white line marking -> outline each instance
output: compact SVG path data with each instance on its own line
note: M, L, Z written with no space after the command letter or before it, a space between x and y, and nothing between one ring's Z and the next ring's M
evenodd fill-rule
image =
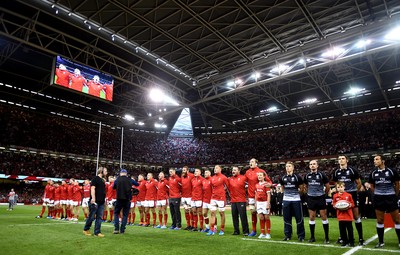
M357 246L344 253L341 255L350 255L363 248L363 246ZM373 236L367 240L366 240L364 244L366 245L371 242L378 238L378 235L377 234ZM384 232L386 233L387 232L392 229L390 228L386 228ZM378 250L382 250L384 249L380 249Z
M395 253L399 253L400 251L398 250L381 249L372 248L362 248L362 250L365 250L379 252L386 252Z
M279 243L284 244L298 245L309 246L322 247L337 248L342 249L347 248L349 247L334 246L336 245L326 244L316 244L301 242L294 242L280 241L256 239L246 238L242 238L242 240L250 241L263 242Z

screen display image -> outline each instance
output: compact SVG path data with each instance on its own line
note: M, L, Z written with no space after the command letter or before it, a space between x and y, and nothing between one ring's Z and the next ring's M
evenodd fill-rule
M74 62L61 56L57 56L54 63L52 74L52 83L63 87L91 95L105 100L112 101L113 97L113 88L114 84L113 77L94 69Z

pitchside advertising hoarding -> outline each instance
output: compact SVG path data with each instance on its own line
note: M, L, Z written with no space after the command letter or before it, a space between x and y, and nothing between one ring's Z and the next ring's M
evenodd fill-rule
M57 56L54 61L51 78L51 84L53 84L69 89L94 96L101 99L112 101L113 97L113 91L114 81L112 76L103 73L90 67L79 64L61 56Z

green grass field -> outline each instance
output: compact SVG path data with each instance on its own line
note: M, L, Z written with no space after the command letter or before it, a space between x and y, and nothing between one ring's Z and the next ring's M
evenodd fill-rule
M12 211L7 211L7 206L0 206L0 254L87 254L204 254L267 254L273 252L277 254L343 254L347 252L355 252L350 254L362 255L367 254L400 253L394 228L385 233L385 249L373 249L378 239L372 239L368 245L353 249L340 247L334 243L338 236L338 225L336 219L329 218L331 244L323 245L323 232L321 220L317 218L316 233L317 242L313 244L301 243L295 241L283 242L283 218L275 216L272 217L271 240L252 238L244 238L240 236L232 236L233 229L232 227L230 211L227 211L227 222L224 236L206 236L205 233L184 231L174 231L166 229L158 229L135 226L127 226L125 235L112 235L113 227L110 223L102 223L102 233L107 235L103 238L83 235L83 220L76 224L68 222L45 219L47 218L38 219L34 218L40 212L41 206L18 206ZM363 220L364 234L364 240L371 239L376 233L374 219ZM309 238L308 219L305 219L306 239ZM355 238L358 239L356 231Z

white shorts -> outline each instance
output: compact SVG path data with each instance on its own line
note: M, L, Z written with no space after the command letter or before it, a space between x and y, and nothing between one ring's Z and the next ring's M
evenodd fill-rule
M182 198L182 203L181 201L183 208L184 206L185 211L186 210L191 208L191 198L184 197L186 198Z
M54 203L55 206L60 205L60 200L55 200Z
M89 207L89 199L91 198L83 198L82 205L83 208Z
M202 206L202 201L201 200L197 200L195 201L191 201L191 207L194 208L201 208Z
M166 206L167 204L167 200L157 200L156 205L158 207Z
M67 203L67 205L69 205L73 206L73 200L68 200Z
M144 203L144 207L153 208L155 207L155 201L153 200L145 200Z
M68 204L68 200L60 200L61 205L67 205Z
M144 205L145 201L137 201L136 203L137 207L144 207Z
M135 202L131 202L130 207L131 208L135 208L136 205Z
M271 210L267 209L267 203L269 202L265 201L261 202L258 201L256 202L257 214L261 214L268 215L270 211Z
M111 209L115 206L113 205L115 201L116 203L116 199L110 199L112 200L108 200L107 205L109 209Z
M202 204L202 208L205 209L211 209L211 205L212 204L203 202Z
M251 205L255 205L255 201L256 203L255 198L248 198L248 204Z
M72 201L72 206L80 206L81 205L81 201Z
M49 200L48 204L46 204L50 207L54 207L54 200Z
M44 198L43 200L43 204L41 205L46 206L49 204L50 199L48 198Z
M225 211L225 201L212 199L211 200L210 204L211 206L210 210L212 211L216 211L218 207L218 211L223 212Z

